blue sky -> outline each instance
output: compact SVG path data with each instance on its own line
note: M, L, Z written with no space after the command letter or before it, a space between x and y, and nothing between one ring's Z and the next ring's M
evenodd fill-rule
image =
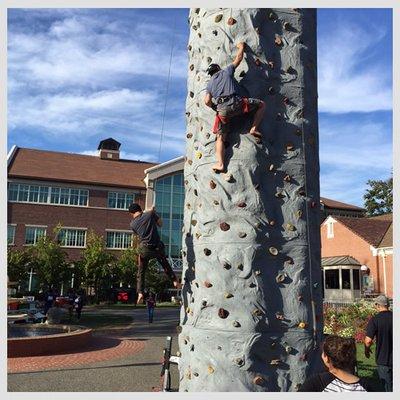
M165 161L183 154L184 149L188 24L188 9L8 9L8 148L15 144L24 147L90 154L96 154L98 141L111 136L121 142L122 157L157 162L171 46L174 42L170 87L160 161ZM362 206L367 179L384 179L390 176L392 165L392 14L390 9L318 9L318 63L321 196Z

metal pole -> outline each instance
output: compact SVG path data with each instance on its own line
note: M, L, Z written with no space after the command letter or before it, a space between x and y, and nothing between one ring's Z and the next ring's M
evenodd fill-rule
M29 278L28 291L30 292L32 288L32 282L33 272L33 268L30 269Z

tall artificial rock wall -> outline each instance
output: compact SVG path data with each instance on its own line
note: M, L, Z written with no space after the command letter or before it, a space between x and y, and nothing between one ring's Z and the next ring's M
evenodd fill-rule
M187 141L185 171L185 203L183 237L184 286L179 345L181 354L180 371L180 391L295 391L318 360L317 347L321 338L322 310L319 231L320 227L316 53L316 11L311 9L209 9L191 9L189 17L190 33L188 52ZM236 43L246 41L245 58L234 74L246 95L266 101L266 113L260 128L264 138L261 144L247 134L252 118L238 117L232 120L226 151L227 174L215 174L211 168L215 160L215 135L211 132L215 113L204 104L205 87L209 78L205 71L211 62L220 64L222 68L232 62L237 52Z

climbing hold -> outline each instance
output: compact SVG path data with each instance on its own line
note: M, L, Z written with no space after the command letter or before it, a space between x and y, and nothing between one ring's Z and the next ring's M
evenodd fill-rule
M254 272L256 276L257 276L261 275L261 271L259 270L257 270Z
M315 201L312 201L310 205L311 205L311 208L315 208L317 204Z
M197 222L197 220L192 220L191 223L193 226L196 226Z
M192 63L189 68L191 72L192 70L193 72L194 66Z
M257 286L254 282L251 282L249 285L250 288L253 288Z
M209 184L211 189L215 189L217 185L216 184L212 179Z
M195 372L192 374L196 377L197 377L200 375L196 372Z
M261 62L258 58L256 59L255 60L255 64L258 66L262 65L261 64Z
M257 183L257 184L254 185L254 189L257 190L259 190L260 186L261 185Z
M207 248L204 249L204 253L207 257L208 256L211 254L211 250Z
M274 164L270 164L269 169L269 171L273 171L275 168Z
M285 347L285 351L288 353L290 353L293 349L291 346L287 345Z
M210 282L206 281L205 280L204 285L205 287L209 288L213 286Z
M296 227L293 225L289 223L286 224L286 229L289 231L296 231Z
M222 350L222 348L220 345L218 346L217 347L218 350Z
M295 133L297 136L301 136L302 133L301 129L297 128L299 129L296 129Z
M283 120L282 119L282 113L278 112L276 116L276 120L279 121Z
M201 307L203 308L207 307L207 300L205 299L203 299L201 303Z
M213 30L212 32L216 37L218 35L218 31L217 30Z
M244 238L248 235L244 232L239 232L238 234L239 238Z
M271 342L270 346L272 349L276 347L276 342Z
M244 266L242 265L244 264L240 264L236 267L241 271L243 271Z
M303 118L304 114L304 113L303 109L301 109L297 111L296 114L295 114L297 118Z
M274 42L278 47L279 45L279 47L283 45L283 42L280 36L279 35L275 35L275 39Z
M186 206L189 210L191 207L190 203L187 203Z
M287 66L286 73L291 74L295 74L296 72L296 70L291 66L289 66L288 68Z
M236 205L240 208L242 208L246 207L247 204L245 202L241 202Z
M269 223L269 225L274 226L275 225L275 221L274 220L270 220Z
M195 285L198 289L199 287L199 286L198 282L195 282Z
M190 45L189 44L187 48L189 52L190 51L192 50L192 46Z
M241 324L237 321L233 321L233 326L236 327L241 327Z
M283 99L283 103L286 105L289 105L290 102L288 97L284 97Z
M191 133L189 133L185 136L189 139L193 137L193 134Z
M190 380L191 378L191 371L189 370L185 373L185 377Z
M281 283L284 282L285 278L286 280L286 274L282 273L280 275L279 273L276 277L276 281L277 283Z
M298 327L302 329L306 328L307 324L304 322L300 322L298 325Z
M233 295L233 294L226 292L225 291L224 297L228 299L229 298L235 297Z
M190 165L192 165L193 161L190 159L186 161L188 162L187 163Z
M218 316L223 319L225 319L229 316L229 312L226 310L222 308L221 307L218 311Z
M217 23L221 21L223 16L224 15L220 14L215 17L215 22Z
M234 18L230 17L227 22L227 24L231 26L232 25L233 25L237 22Z
M185 180L184 183L186 186L188 184L188 180Z
M263 314L263 313L260 309L257 309L253 310L252 314L255 316L262 316Z
M275 194L275 197L280 198L284 198L285 196L284 192L282 190L278 190Z
M271 95L275 94L275 90L272 86L268 88L268 93Z
M198 192L197 189L194 189L193 192L195 196L198 196Z
M318 284L320 283L316 282L313 284L314 288L316 288L320 285Z
M192 99L194 96L194 92L190 91L190 92L189 94Z
M190 307L187 307L186 309L186 313L190 313L191 311ZM185 340L185 344L187 344L187 340Z
M303 300L303 296L302 295L298 295L297 300L298 298L298 301L302 302Z
M200 10L200 8L196 8L195 11L196 14L198 14Z
M223 231L228 231L230 229L230 225L228 223L224 222L223 222L221 223L220 224L220 229Z
M276 319L280 320L284 320L284 315L282 313L278 312L274 315L276 315Z
M208 373L210 374L214 373L214 368L212 366L208 366Z
M183 340L183 341L185 345L188 344L188 340L186 339ZM186 310L186 312L188 312L187 309L188 311L188 307ZM189 310L190 310L191 309L189 309Z
M228 270L231 269L231 265L229 263L225 262L223 264L223 268Z
M255 30L257 34L260 34L260 30L259 27L256 27Z
M202 35L200 34L202 33L198 33L199 38L201 38Z
M237 358L234 360L235 364L237 364L238 366L242 366L244 365L244 361L243 358Z
M230 173L227 173L223 174L224 179L228 182L232 182L233 180L233 175Z
M286 150L288 151L292 151L294 150L294 146L293 143L289 142L286 144Z
M274 61L270 61L272 60L268 61L267 60L267 64L269 68L274 69Z
M257 229L261 227L261 223L260 222L256 222L258 223L255 223L254 227Z
M297 193L298 193L298 195L302 196L306 196L306 192L305 192L304 188L300 188Z
M246 73L244 70L240 72L239 77L244 77Z
M290 23L288 22L284 22L283 27L285 30L290 30L292 29Z
M207 139L210 137L210 133L206 133L206 135L205 135Z
M291 178L289 174L286 174L283 179L284 181L289 182L291 181Z
M264 380L261 376L257 376L253 379L253 383L257 385L262 385L264 384Z
M219 205L219 202L216 200L214 200L213 203L215 205Z
M212 61L212 58L211 57L207 57L207 62L209 65Z
M201 159L202 157L202 153L198 151L195 153L195 157L198 159Z
M270 361L270 365L276 366L280 364L281 360L279 359L273 359Z

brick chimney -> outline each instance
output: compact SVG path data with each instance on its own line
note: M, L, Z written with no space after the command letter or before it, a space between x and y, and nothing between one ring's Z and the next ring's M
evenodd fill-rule
M102 159L115 160L119 160L120 153L119 149L121 145L122 144L112 138L107 138L109 139L101 140L98 146L99 153L99 157Z

